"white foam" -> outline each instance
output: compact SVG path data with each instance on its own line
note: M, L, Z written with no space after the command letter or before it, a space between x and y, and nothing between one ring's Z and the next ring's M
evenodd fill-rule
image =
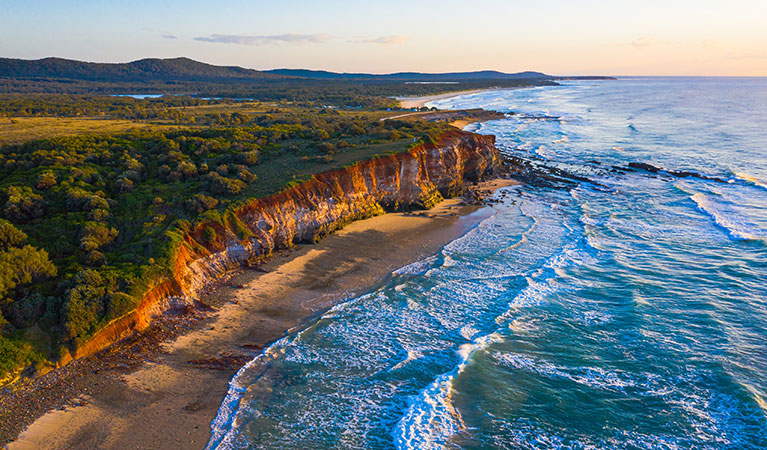
M465 325L467 326L462 327L460 331L461 335L468 340L469 340L479 332L477 329L469 325Z
M690 197L697 205L699 210L713 218L716 224L727 231L733 239L746 240L764 240L765 236L760 236L756 234L745 224L736 218L727 215L718 209L714 203L704 193L696 193Z
M416 350L407 350L407 357L402 361L394 366L391 370L395 370L405 366L410 362L419 359L424 355L420 351Z
M538 374L550 378L560 378L569 380L576 383L603 390L622 390L628 387L636 386L636 382L621 372L607 370L597 367L582 367L568 368L556 365L546 361L538 360L519 354L494 354L494 358L505 366Z
M761 180L753 176L746 174L742 173L734 172L734 174L737 178L748 182L754 185L762 188L767 190L767 182Z
M408 409L398 423L392 433L395 448L402 450L419 449L438 449L445 448L445 441L465 427L461 415L453 406L450 400L453 380L463 371L474 353L501 339L500 335L492 333L481 337L470 343L461 345L457 351L459 362L452 371L440 375L428 386L416 396L410 399Z
M240 432L240 419L246 411L242 409L241 402L249 386L248 377L251 370L261 364L265 364L284 355L286 348L300 338L306 330L302 330L294 336L287 335L265 349L257 356L242 367L230 381L227 395L219 408L216 416L211 423L211 436L205 450L228 450L234 448L234 443ZM322 318L333 317L351 304L371 297L377 293L369 293L336 305L323 314Z
M415 275L427 273L430 268L437 258L437 256L431 256L410 264L400 268L392 272L395 275Z

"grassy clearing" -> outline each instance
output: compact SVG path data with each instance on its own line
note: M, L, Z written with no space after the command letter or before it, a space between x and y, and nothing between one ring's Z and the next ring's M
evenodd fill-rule
M0 117L0 145L21 143L32 140L45 139L56 137L95 134L108 134L123 133L133 130L156 128L168 129L179 128L177 126L162 124L125 120L106 119L93 117L71 118L31 117L8 118Z

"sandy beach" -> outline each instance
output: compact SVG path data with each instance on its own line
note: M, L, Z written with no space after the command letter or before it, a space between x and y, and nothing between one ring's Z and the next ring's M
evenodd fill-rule
M154 449L203 448L208 441L211 423L228 388L229 380L244 363L258 355L262 349L295 327L300 327L330 307L367 291L384 281L394 269L438 252L440 248L492 213L491 207L463 206L458 198L443 202L431 210L422 212L389 214L353 223L315 245L304 245L282 252L263 265L262 271L240 270L221 287L201 300L210 307L208 311L195 311L196 319L167 339L160 333L156 345L131 364L120 362L104 367L98 364L100 359L109 359L102 354L81 363L86 368L74 374L87 380L87 387L69 406L51 411L34 421L7 449ZM481 190L491 190L516 183L511 180L496 180L481 184ZM131 342L115 352L131 352ZM164 328L180 328L173 321Z
M426 103L439 100L465 95L487 91L493 89L477 89L473 90L456 91L442 94L418 97L401 97L396 99L400 102L400 106L404 108L417 108L424 107Z

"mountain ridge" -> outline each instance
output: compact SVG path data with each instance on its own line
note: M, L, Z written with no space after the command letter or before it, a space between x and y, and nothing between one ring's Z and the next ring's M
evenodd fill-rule
M15 78L49 78L91 81L163 81L167 80L190 81L258 80L267 79L282 79L288 77L235 66L217 66L200 62L184 57L164 59L154 58L147 58L125 63L100 63L86 62L53 57L34 60L0 58L0 77Z
M299 69L275 69L262 71L235 66L219 66L201 62L184 57L162 59L158 58L147 58L125 63L101 63L87 62L54 57L48 57L35 60L0 58L0 77L8 78L39 79L63 79L89 81L123 82L130 81L192 81L221 82L299 79L322 80L356 80L421 82L428 83L500 80L541 81L550 81L573 77L559 77L533 71L514 73L506 73L492 70L440 73L400 72L385 74L351 73L343 73L321 70ZM576 77L581 78L601 79L606 77Z

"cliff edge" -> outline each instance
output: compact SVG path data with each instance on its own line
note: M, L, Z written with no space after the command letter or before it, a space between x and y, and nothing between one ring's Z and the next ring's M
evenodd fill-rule
M154 317L174 309L193 305L201 291L232 269L267 257L275 251L300 243L312 243L353 221L392 211L430 208L444 197L460 195L466 182L478 181L498 173L503 163L494 143L496 138L455 130L442 134L435 142L419 145L407 151L358 162L350 166L318 174L309 179L270 196L253 200L215 220L200 223L182 235L174 253L171 273L148 290L135 310L111 322L86 343L61 358L59 365L96 352L136 331L146 328Z

